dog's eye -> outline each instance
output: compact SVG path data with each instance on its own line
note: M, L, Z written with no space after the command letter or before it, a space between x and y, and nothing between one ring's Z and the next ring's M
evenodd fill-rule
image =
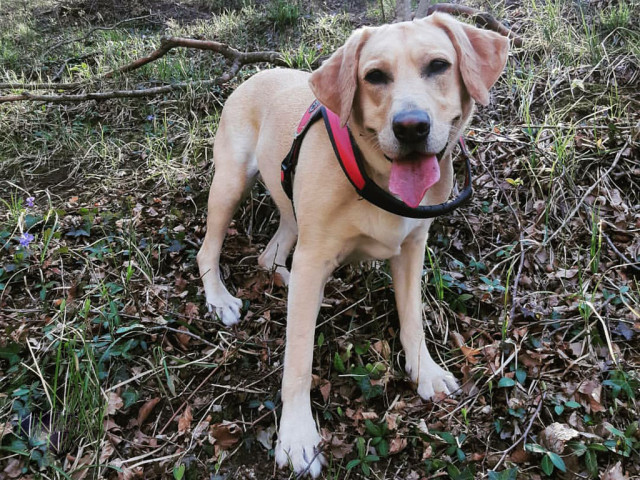
M432 60L429 64L425 69L424 73L428 76L437 75L442 73L446 71L451 65L450 63L445 60Z
M387 74L382 71L378 69L375 69L368 72L365 76L365 81L374 85L383 85L389 83L390 78Z

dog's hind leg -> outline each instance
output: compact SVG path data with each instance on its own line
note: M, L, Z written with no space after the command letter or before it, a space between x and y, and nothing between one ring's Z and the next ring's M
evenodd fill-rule
M241 300L232 296L224 285L220 276L220 255L223 242L228 226L239 204L255 182L258 173L252 142L247 138L240 142L237 136L233 139L234 127L224 129L224 120L219 129L214 148L215 170L208 201L207 231L201 248L197 255L197 261L204 286L207 305L210 311L220 318L225 325L229 326L237 323L240 319Z
M259 265L268 270L272 270L281 277L286 286L289 282L289 272L285 265L287 258L297 239L297 226L295 220L292 215L288 215L281 210L281 215L278 229L260 256L258 260Z

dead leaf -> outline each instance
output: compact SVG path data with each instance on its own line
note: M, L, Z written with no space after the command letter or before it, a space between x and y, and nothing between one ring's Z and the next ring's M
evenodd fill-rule
M221 423L211 425L209 429L209 441L224 450L229 448L236 444L240 439L242 432L240 428L237 424L225 421Z
M386 360L390 359L391 351L389 344L386 340L379 340L372 345L372 347L380 356Z
M530 456L527 451L521 448L517 448L511 453L510 457L511 461L517 464L520 464L528 462L530 460Z
M465 343L464 337L459 333L454 331L450 333L452 341L457 348L461 348Z
M465 357L467 361L474 365L478 363L479 359L475 357L481 354L482 353L480 349L468 347L466 345L462 345L460 348Z
M608 468L603 474L600 480L629 480L629 475L625 474L623 470L621 461L618 461L616 464Z
M204 420L200 421L193 430L192 434L192 438L197 439L201 437L204 432L208 430L210 424L211 418L211 416L207 416Z
M258 433L256 434L256 438L261 445L267 450L271 450L273 447L273 437L276 432L277 428L275 423L266 429L259 429Z
M347 435L333 432L323 428L321 431L322 436L325 440L325 447L332 457L336 459L342 459L352 452L354 445L352 442L347 442Z
M114 415L117 411L123 407L124 403L120 396L115 392L109 392L108 394L107 407L107 411L108 415Z
M0 441L5 436L12 433L13 431L13 425L9 422L7 422L3 424L0 424Z
M102 464L106 463L113 454L115 452L115 448L111 442L107 440L103 442L102 447L100 450L99 462Z
M7 465L3 471L9 478L19 478L22 474L22 463L21 459L17 458L13 458L8 461Z
M138 428L139 426L140 428L156 405L159 403L160 399L158 396L154 398L149 400L140 408L137 419Z
M179 417L178 424L178 433L183 434L191 428L191 423L193 418L191 406L187 405L183 414Z
M199 318L199 306L191 302L187 302L184 308L184 314L187 318L192 319Z
M472 367L468 364L466 364L461 367L461 371L463 374L462 385L462 389L466 394L470 396L474 395L478 393L478 389L476 385L474 378L473 380Z
M578 268L576 266L575 268L567 269L559 269L552 275L558 278L563 278L570 279L576 276L578 272Z
M133 480L139 478L143 478L144 472L142 466L132 468L122 467L120 472L118 472L118 480Z
M365 420L374 420L378 419L378 415L376 412L370 411L368 412L361 412L361 418Z
M549 450L558 454L562 454L564 450L566 442L578 436L579 432L565 424L554 422L545 428L545 429L540 435L540 443Z
M82 468L87 467L92 464L95 460L93 453L88 453L79 458L75 458L72 466L70 470L72 470L71 478L74 480L82 480L87 477L90 471L90 468Z
M389 455L393 455L400 452L406 448L407 444L407 439L404 437L397 436L390 441L389 448Z
M397 430L399 415L400 414L392 413L386 413L384 417L385 420L387 424L387 426L390 431L394 431Z
M593 412L600 412L605 411L605 408L602 406L601 401L602 385L598 382L594 380L589 380L582 383L579 388L578 391L587 397L589 402L589 406Z
M331 384L328 380L324 380L320 386L319 389L325 403L328 403L330 395L331 389Z

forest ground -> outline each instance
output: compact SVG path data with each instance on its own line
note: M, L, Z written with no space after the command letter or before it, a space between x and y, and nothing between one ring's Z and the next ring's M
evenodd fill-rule
M229 228L222 259L225 282L244 302L244 320L231 330L207 315L195 257L204 234L207 194L213 172L212 142L224 101L238 84L266 65L245 66L232 81L218 86L197 85L224 73L225 62L212 52L178 49L143 68L107 79L98 76L150 53L168 35L222 41L240 50L277 50L291 67L308 69L340 46L355 27L391 21L393 1L182 0L0 0L0 97L23 92L14 84L53 82L57 85L34 93L72 94L193 82L192 87L158 96L56 103L28 101L0 103L0 478L292 478L288 471L275 471L273 456L284 346L286 290L255 262L277 225L277 213L264 187L255 188ZM640 4L636 1L505 0L468 2L490 12L524 38L524 47L514 49L487 107L479 108L466 137L472 150L475 194L470 204L433 223L424 275L424 318L430 352L464 384L459 396L423 402L404 373L389 266L384 261L341 267L328 282L315 336L313 408L326 441L326 478L450 479L640 478L639 390L640 344L640 98Z

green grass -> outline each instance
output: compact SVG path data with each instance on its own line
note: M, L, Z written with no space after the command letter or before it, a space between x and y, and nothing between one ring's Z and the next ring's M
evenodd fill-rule
M558 466L540 436L553 421L600 433L607 424L614 429L598 438L579 438L560 456L568 469L596 479L620 459L631 477L640 475L637 432L639 282L607 243L608 236L625 256L637 259L638 149L637 67L640 54L638 1L604 2L602 7L556 0L521 0L513 10L501 1L493 7L524 36L525 47L513 51L488 108L479 108L471 128L476 195L467 207L433 224L424 273L424 314L429 351L468 384L459 398L438 403L420 403L404 373L389 267L382 262L340 268L328 284L318 326L313 372L332 387L326 401L319 386L311 392L315 413L326 430L335 434L325 478L407 478L412 471L444 478L512 478L513 473L542 475ZM243 80L267 65L248 66L227 86L193 89L143 100L122 99L74 104L11 103L0 105L0 469L10 466L35 478L63 478L86 469L88 478L138 474L150 478L198 478L214 475L270 477L273 455L262 443L279 416L286 292L255 267L255 259L277 227L277 213L264 187L255 188L230 227L223 258L225 282L244 299L249 319L232 331L206 317L195 256L204 235L206 201L212 170L212 142L226 97ZM211 79L225 70L225 63L212 53L179 49L143 68L108 81L97 77L151 52L165 35L219 40L241 50L278 50L292 67L309 70L344 42L353 28L391 18L393 2L370 2L359 11L346 3L333 9L288 2L193 0L183 3L212 17L168 14L158 6L155 17L96 32L86 39L51 48L61 41L84 36L101 20L78 1L59 11L59 2L28 0L16 7L0 0L0 82L46 82L60 71L60 82L85 82L81 90L96 91ZM209 427L231 421L242 430L241 440L223 451L208 439ZM530 457L522 464L502 455L526 428L541 404L526 441ZM177 431L186 403L194 414L189 430ZM602 411L593 403L585 385L596 388ZM139 412L158 401L138 425ZM619 165L603 178L617 157ZM24 233L34 238L21 246Z

